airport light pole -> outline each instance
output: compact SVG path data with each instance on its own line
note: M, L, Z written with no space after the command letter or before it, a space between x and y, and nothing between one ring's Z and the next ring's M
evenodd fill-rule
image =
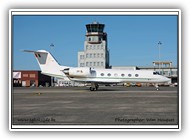
M51 76L51 86L53 86L54 82L54 77ZM54 46L54 44L52 42L50 45L51 50L53 50ZM51 51L51 53L52 53L52 52Z
M53 51L54 45L52 42L50 45L51 51L52 49Z
M159 40L158 45L159 57L158 55L159 59L158 63L159 69L159 73L160 71L160 62L161 64L160 59L160 47L162 44L161 40L160 42Z

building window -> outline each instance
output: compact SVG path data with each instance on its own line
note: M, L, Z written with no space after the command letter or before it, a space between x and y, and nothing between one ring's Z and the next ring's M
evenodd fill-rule
M35 74L30 74L30 78L35 78Z
M94 62L94 66L96 66L96 62Z
M101 62L101 66L103 66L103 62Z
M101 73L101 76L104 76L104 73Z
M140 75L136 74L135 73L135 77L138 77Z
M99 55L100 55L98 52L97 56L99 59Z
M86 45L86 49L88 50L88 45Z
M80 59L84 59L84 55L80 55Z
M28 77L28 74L23 74L23 77Z
M99 62L97 62L97 66L99 66Z
M87 52L86 57L87 59L89 55L89 54Z
M129 74L127 75L130 77L133 75Z
M94 58L96 58L96 54L94 52Z
M90 63L86 62L86 66L90 65L88 64Z
M90 52L90 58L92 58L92 54Z
M121 74L122 77L126 76L124 75L126 74Z
M97 45L97 49L99 49L99 45Z
M101 57L103 58L103 53L101 53Z
M101 49L103 49L103 45L101 45Z
M110 72L109 74L108 72L107 76L111 76Z

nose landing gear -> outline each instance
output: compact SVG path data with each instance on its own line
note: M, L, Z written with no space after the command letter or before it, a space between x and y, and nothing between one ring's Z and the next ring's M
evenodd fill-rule
M155 87L157 91L160 90L158 85L156 84L155 83Z

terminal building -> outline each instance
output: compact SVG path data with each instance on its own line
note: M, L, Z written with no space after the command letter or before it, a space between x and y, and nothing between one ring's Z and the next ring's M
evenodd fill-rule
M177 83L178 81L178 70L176 66L173 66L171 61L161 61L157 62L159 61L154 61L153 63L153 67L146 67L148 68L144 67L139 68L142 69L146 69L150 70L151 69L158 72L162 75L167 77L171 79L171 83Z
M78 67L88 67L105 68L109 68L109 53L107 39L107 34L104 30L105 25L97 22L93 22L92 24L87 24L86 27L86 37L84 43L84 51L79 51L78 54Z

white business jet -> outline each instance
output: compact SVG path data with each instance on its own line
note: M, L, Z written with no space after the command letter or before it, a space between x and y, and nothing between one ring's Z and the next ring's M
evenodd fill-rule
M154 71L144 70L125 70L105 69L96 69L88 67L75 67L61 66L49 52L44 50L32 51L28 50L24 50L24 52L29 52L34 53L35 56L41 69L41 73L46 75L65 79L74 81L87 83L91 83L90 91L98 90L99 84L105 84L124 83L160 83L167 82L171 80L166 77L159 75L159 73ZM157 91L159 87L156 85Z

